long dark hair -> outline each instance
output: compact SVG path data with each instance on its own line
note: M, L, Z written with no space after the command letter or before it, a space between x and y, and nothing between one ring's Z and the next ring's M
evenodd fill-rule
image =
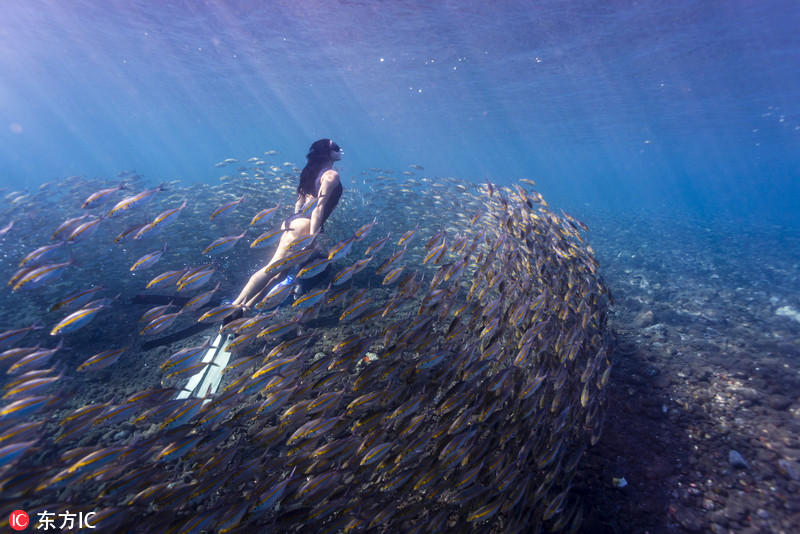
M308 162L301 172L299 185L297 190L298 194L298 198L303 199L307 195L317 196L319 193L316 188L316 180L323 168L327 165L330 160L330 154L331 150L338 150L338 146L329 139L320 139L312 144L306 157ZM332 198L327 199L323 199L324 206L323 211L323 224L338 203L343 190L341 182L332 193Z
M330 148L332 143L330 139L322 139L313 143L310 148L309 153L306 155L307 163L301 173L298 188L298 196L310 195L315 196L318 194L315 187L317 178L320 172L330 159Z

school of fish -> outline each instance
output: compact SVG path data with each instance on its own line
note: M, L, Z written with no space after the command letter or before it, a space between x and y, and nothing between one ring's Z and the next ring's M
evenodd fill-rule
M324 282L295 296L292 284L273 288L252 312L224 327L235 336L219 390L178 398L188 377L206 369L200 358L234 306L219 302L235 296L253 271L264 266L281 235L280 224L294 205L299 169L291 163L273 164L255 157L217 185L168 182L150 188L132 171L121 172L116 182L77 176L43 185L36 193L5 192L0 214L2 247L0 274L8 280L0 313L0 369L4 397L0 403L0 494L5 509L34 512L95 512L91 522L104 532L426 532L431 531L576 532L581 525L581 503L570 490L574 473L586 448L598 441L602 429L613 336L606 322L611 299L579 220L550 208L528 179L508 187L448 178L422 178L419 164L399 173L375 168L344 181L345 191L322 236L296 242L280 268L299 267L295 283L329 272ZM208 326L186 339L169 342L171 333ZM160 306L145 305L148 295L159 295ZM216 165L224 168L238 161L230 158Z

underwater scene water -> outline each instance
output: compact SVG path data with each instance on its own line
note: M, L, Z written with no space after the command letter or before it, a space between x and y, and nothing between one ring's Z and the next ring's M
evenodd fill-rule
M6 281L0 300L0 522L2 529L115 532L795 532L800 520L800 115L800 6L793 2L280 2L116 2L34 0L2 4L0 15L0 278ZM287 242L283 222L315 217L326 196L298 203L297 186L311 143L326 137L343 149L334 166L344 190L322 233ZM276 279L245 309L230 302L282 246L287 254L266 272Z

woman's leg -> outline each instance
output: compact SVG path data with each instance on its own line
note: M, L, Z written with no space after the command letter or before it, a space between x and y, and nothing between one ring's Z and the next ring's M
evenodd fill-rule
M283 274L282 272L274 276L269 276L265 272L268 268L288 255L290 253L286 249L287 245L296 239L310 233L310 220L306 218L298 218L291 220L287 228L285 221L282 228L286 229L281 238L277 248L272 258L269 263L252 275L247 283L233 304L241 305L251 308L255 305L257 299L262 291L274 281L278 280Z

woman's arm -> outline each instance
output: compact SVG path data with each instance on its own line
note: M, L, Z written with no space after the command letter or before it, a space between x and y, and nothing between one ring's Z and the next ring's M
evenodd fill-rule
M311 217L310 233L314 234L318 232L324 221L322 219L326 204L331 200L333 191L339 184L339 175L337 171L333 170L328 170L322 175L319 193L320 200L314 208Z

